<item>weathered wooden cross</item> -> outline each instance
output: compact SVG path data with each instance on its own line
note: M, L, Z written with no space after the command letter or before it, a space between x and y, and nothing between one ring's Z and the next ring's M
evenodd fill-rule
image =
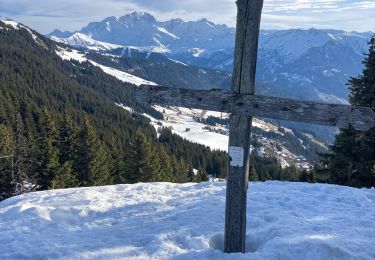
M235 55L232 88L232 92L221 90L195 90L161 87L163 86L143 86L136 89L136 96L139 101L152 104L158 104L225 112L230 113L229 134L229 170L227 178L225 225L225 240L224 251L228 253L237 252L245 252L246 222L246 209L250 152L251 126L253 116L296 121L324 125L335 126L339 128L346 128L351 125L358 130L366 130L375 126L375 113L371 108L356 107L334 104L327 104L254 95L259 32L263 0L237 0L238 11Z

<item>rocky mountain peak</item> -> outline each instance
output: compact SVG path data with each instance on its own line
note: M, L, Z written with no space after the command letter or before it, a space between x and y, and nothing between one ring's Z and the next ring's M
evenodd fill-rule
M125 24L129 24L146 23L156 23L156 19L150 14L145 12L133 12L129 14L124 15L117 20Z

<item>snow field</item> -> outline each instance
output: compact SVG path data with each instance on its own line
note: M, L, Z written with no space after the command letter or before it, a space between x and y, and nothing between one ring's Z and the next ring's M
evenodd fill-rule
M173 132L186 139L192 142L202 144L209 147L214 150L228 151L228 135L220 134L222 133L212 132L203 128L208 126L205 124L194 121L194 117L208 118L208 116L212 116L220 118L227 118L229 117L227 113L223 113L211 111L205 111L180 107L171 107L167 108L162 106L154 105L153 107L158 111L164 114L164 121L158 120L146 114L144 116L148 117L153 125L157 130L161 127L160 124L161 122L163 127L171 127ZM260 128L266 131L274 131L270 127L272 125L258 119L254 119L253 126ZM228 130L221 126L217 126L215 127L211 127L219 130ZM119 105L129 111L129 108Z
M331 185L275 182L257 183L250 183L248 197L247 253L226 255L222 252L223 242L225 195L225 183L209 183L196 184L177 184L163 183L124 185L60 190L31 193L9 199L0 203L0 259L375 259L375 189L356 189Z
M130 74L110 67L104 66L96 62L90 60L85 57L85 55L76 50L72 49L70 50L59 47L59 48L56 52L56 53L61 59L66 60L75 60L81 63L87 61L91 63L93 65L100 68L103 72L116 78L122 81L123 82L125 82L133 84L137 86L146 85L157 85L156 83L149 81Z
M164 121L157 120L147 114L143 114L151 120L151 122L157 130L161 126L157 123L162 121L163 127L172 127L172 131L182 137L190 141L208 146L212 149L217 150L227 151L228 147L228 136L213 132L203 129L206 125L195 121L194 116L202 115L202 111L200 110L189 109L180 107L174 107L166 108L159 106L153 106L155 109L164 114ZM216 112L211 112L214 113L221 114Z
M120 48L124 46L122 46L99 41L92 39L92 37L88 35L77 32L78 33L75 33L71 36L67 38L60 38L53 36L50 38L55 41L64 43L72 46L81 47L85 46L89 49L98 51L99 50L110 50Z

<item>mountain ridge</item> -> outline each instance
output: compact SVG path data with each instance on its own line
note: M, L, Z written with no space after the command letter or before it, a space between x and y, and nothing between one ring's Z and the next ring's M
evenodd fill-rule
M166 45L171 42L171 37L173 40L185 38L191 38L191 33L195 34L193 41L197 42L197 49L201 43L202 39L210 41L215 41L211 36L230 36L230 40L224 48L234 47L235 28L222 24L217 24L204 18L196 21L184 21L183 19L177 18L165 21L158 21L151 14L142 12L134 12L120 17L112 16L104 19L98 22L91 22L80 30L73 32L63 32L57 29L45 36L51 37L54 36L58 38L67 38L78 32L85 34L91 37L95 40L102 41L118 45L127 46L149 47L149 45L131 44L123 44L127 42L122 39L118 39L118 35L113 36L119 33L119 29L125 30L137 27L137 30L142 29L138 34L144 33L144 25L149 25L149 29L154 29L151 36L150 31L146 35L142 35L144 38L156 36L160 38L166 37L164 44L157 39L148 39L144 42L139 42L142 44L149 43ZM297 28L285 30L261 30L261 36L281 32L295 31L304 32L327 32L326 37L336 40L341 37L335 37L338 33L349 36L361 36L370 34L373 32L364 32L348 31L332 29L320 29L310 28L308 29ZM221 48L213 48L211 45L211 50L218 50ZM109 35L112 35L112 38L105 38ZM129 35L133 38L137 35ZM140 39L134 39L135 43ZM227 40L221 39L218 42ZM176 52L173 49L169 51Z
M261 30L260 35L259 52L257 78L258 82L277 86L288 93L288 96L295 98L334 103L346 103L348 98L346 83L349 78L360 73L362 69L362 61L367 50L367 43L372 33L349 32L332 29L313 29ZM99 22L90 23L78 32L71 33L69 37L61 38L57 36L67 36L66 32L56 31L48 36L53 39L75 47L122 56L132 50L150 53L160 53L171 59L195 66L210 69L232 72L234 52L235 29L226 25L218 25L206 19L194 21L185 21L177 18L162 22L157 21L153 16L147 13L134 12L120 17L108 17ZM278 91L270 91L268 95L277 95Z

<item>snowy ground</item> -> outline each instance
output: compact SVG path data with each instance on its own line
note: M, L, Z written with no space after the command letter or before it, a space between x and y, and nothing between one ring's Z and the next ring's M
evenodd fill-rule
M375 259L375 189L357 189L329 185L273 182L250 184L248 207L247 253L227 255L222 253L224 222L225 183L214 183L180 185L160 183L110 186L104 187L61 190L33 193L9 199L0 203L0 259L149 259Z

